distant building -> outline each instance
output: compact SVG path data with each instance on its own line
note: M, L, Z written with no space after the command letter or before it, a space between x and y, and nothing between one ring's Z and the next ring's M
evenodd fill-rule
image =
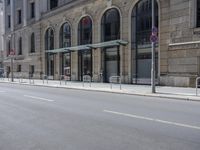
M31 73L36 78L41 78L44 74L49 76L52 79L59 79L62 74L66 75L72 80L83 80L83 75L88 75L92 77L95 82L101 81L108 82L111 76L121 76L124 83L135 84L149 84L151 76L151 44L150 40L151 30L151 9L151 0L4 0L5 32L4 40L5 50L5 57L9 56L10 52L14 50L16 55L14 66L15 75L23 74L27 76ZM155 0L155 20L158 31L158 43L156 47L156 70L157 82L162 85L183 86L194 86L196 76L200 76L200 0ZM4 61L6 71L10 73L10 60Z

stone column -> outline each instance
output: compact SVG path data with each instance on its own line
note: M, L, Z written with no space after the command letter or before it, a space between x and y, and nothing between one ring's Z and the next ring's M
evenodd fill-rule
M41 12L46 12L48 9L48 4L47 0L44 0L40 1L40 8ZM39 1L40 0L38 0L38 1Z
M27 9L27 0L23 0L23 25L26 26L27 24L27 12L28 14Z
M41 14L39 13L41 13L40 8L40 0L36 0L35 3L35 10L36 16L36 20L37 22L40 18ZM44 0L44 1L45 1L46 0Z
M14 10L15 12L14 7L14 0L11 0L11 31L14 31Z

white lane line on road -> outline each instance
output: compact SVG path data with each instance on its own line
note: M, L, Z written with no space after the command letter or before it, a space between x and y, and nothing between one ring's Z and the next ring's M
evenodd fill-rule
M51 102L54 102L55 100L48 99L39 97L32 96L28 95L24 95L24 97L26 97L39 100Z
M200 130L200 127L191 125L185 124L174 122L167 121L158 119L151 118L142 116L135 115L124 113L112 111L107 110L103 110L103 112L112 114L124 116L134 118L143 120L152 121L164 124L172 125L182 127L189 128L193 129Z

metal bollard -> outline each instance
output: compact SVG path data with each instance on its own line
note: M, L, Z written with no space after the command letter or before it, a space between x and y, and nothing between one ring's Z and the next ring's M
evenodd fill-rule
M198 88L200 77L197 77L196 80L196 96L198 96Z
M121 76L112 76L109 78L110 84L110 88L113 89L113 83L116 82L112 80L115 79L116 79L118 84L120 84L120 90L122 90L122 81Z

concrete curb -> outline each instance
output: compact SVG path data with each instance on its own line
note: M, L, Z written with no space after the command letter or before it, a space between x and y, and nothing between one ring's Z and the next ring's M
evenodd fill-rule
M178 100L191 101L200 102L200 97L191 96L181 95L174 95L176 94L166 95L170 93L165 94L155 93L156 94L148 93L137 93L122 91L107 90L95 89L88 88L84 87L85 88L73 87L65 87L56 85L56 86L51 85L35 84L24 83L14 82L10 82L0 81L0 83L17 84L21 85L34 86L54 88L68 89L75 90L90 91L97 92L110 93L119 94L132 95L139 96L152 97L159 98L174 99Z

